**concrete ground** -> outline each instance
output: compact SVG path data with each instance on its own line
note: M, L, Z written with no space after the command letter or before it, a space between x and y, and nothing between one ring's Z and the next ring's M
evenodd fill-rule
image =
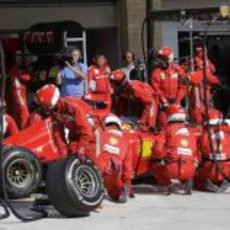
M103 204L103 208L99 213L94 212L89 217L70 219L64 218L59 215L55 215L49 218L34 222L28 223L22 223L13 217L3 221L0 221L0 230L76 230L76 229L83 230L143 230L147 229L166 230L191 230L230 230L230 190L223 194L215 194L199 192L194 192L192 196L186 196L174 194L169 196L158 195L150 193L146 190L144 194L142 189L137 195L135 199L130 200L126 205L118 204L105 200Z

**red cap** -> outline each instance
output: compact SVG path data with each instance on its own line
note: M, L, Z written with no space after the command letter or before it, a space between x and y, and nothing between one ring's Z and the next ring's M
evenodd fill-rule
M113 71L111 74L110 79L115 82L119 82L118 83L122 81L125 77L125 74L123 70L118 69L118 70Z

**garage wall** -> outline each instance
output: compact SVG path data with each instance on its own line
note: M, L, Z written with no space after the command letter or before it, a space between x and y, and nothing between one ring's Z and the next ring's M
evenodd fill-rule
M116 13L116 7L111 5L107 5L103 6L88 6L58 7L33 7L11 8L0 8L0 30L15 30L29 28L32 24L40 22L56 21L69 20L74 20L80 22L84 27L89 28L100 28L115 27L117 26Z
M178 58L178 26L177 22L162 22L162 44L171 47L174 51L174 57L177 58Z
M230 4L230 0L172 0L161 0L161 6L160 8L165 10L168 9L181 9L198 8L214 7L218 7L221 5L228 5ZM152 0L155 1L160 1L158 0Z

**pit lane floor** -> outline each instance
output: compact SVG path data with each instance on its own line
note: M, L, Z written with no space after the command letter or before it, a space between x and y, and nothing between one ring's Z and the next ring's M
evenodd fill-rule
M106 199L103 203L103 209L99 212L93 212L89 217L69 219L63 217L56 213L49 217L49 218L34 222L26 223L22 223L13 217L3 221L0 221L0 230L59 230L57 229L66 230L143 230L155 230L153 229L162 230L181 230L179 229L188 230L230 230L230 188L225 194L214 194L195 191L192 196L186 196L174 194L167 196L156 194L152 194L151 189L146 186L140 186L136 189L137 191L136 198L131 200L126 204L121 204L113 203ZM16 204L22 213L24 212L21 202Z

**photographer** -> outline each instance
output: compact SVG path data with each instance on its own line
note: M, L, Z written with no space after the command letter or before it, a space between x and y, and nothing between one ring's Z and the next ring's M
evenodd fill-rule
M66 60L64 62L66 66L61 70L57 76L56 80L56 84L60 86L61 86L61 96L69 96L78 98L82 98L82 96L84 96L86 90L85 89L85 80L87 72L87 66L84 64L79 62L81 55L81 51L77 49L73 49L71 53L72 63Z

